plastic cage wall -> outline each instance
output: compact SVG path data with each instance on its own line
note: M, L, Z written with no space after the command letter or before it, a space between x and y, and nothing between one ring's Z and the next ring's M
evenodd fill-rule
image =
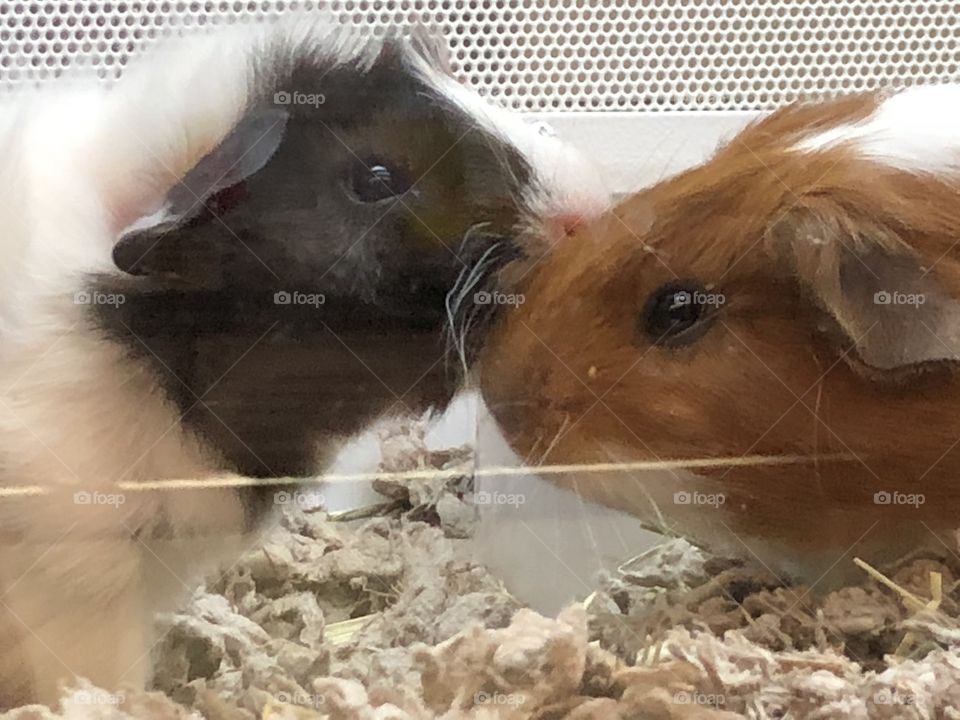
M163 2L103 2L83 0L36 2L1 0L0 5L0 84L9 86L49 79L80 63L106 80L117 76L130 56L164 35L219 24L254 21L291 12L329 12L340 22L369 27L372 32L417 23L446 36L460 76L496 101L519 110L550 115L567 135L609 165L613 184L622 189L698 160L724 135L758 112L799 98L957 78L960 61L960 4L955 0L627 0L532 1L392 0Z

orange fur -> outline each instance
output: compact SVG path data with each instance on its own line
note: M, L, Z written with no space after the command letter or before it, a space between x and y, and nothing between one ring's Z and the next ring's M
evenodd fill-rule
M871 322L832 302L849 271L868 261L916 267L915 281L935 287L951 299L960 295L960 176L915 174L867 159L843 144L808 153L793 149L799 140L830 127L860 120L875 112L879 98L869 94L827 103L790 106L746 129L706 163L638 193L553 251L524 280L525 303L505 313L489 337L480 361L483 397L521 457L554 438L544 463L581 463L754 455L848 456L848 460L819 460L806 465L725 468L659 475L573 473L559 481L590 499L656 521L655 505L673 528L717 548L756 556L814 579L855 551L877 559L960 525L960 385L951 360L876 369L863 360L878 346L877 356L897 355L896 338L861 339L858 333L841 331ZM657 347L642 330L640 317L650 292L676 279L693 279L727 299L704 335L686 347ZM693 507L672 502L679 490L724 494L721 507ZM921 507L874 504L874 492L923 493Z

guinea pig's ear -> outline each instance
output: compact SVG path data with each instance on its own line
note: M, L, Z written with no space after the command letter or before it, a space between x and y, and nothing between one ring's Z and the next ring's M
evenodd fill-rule
M186 231L189 222L207 208L216 213L208 204L214 197L226 193L262 169L276 152L283 138L288 116L283 109L266 107L253 110L241 119L215 149L202 158L180 179L171 188L158 211L136 221L124 230L113 250L114 261L118 268L130 274L154 274L179 275L199 267L188 260L193 249L202 254L203 248L191 248Z
M842 350L851 350L850 363L874 374L914 368L927 363L960 360L960 304L937 276L935 268L927 268L916 250L895 231L868 219L851 216L829 202L812 201L790 212L769 230L768 239L773 254L799 281L806 296L832 320L823 329L839 331Z
M283 138L289 113L279 108L259 108L247 114L212 152L201 159L172 189L168 197L173 215L188 216L190 207L195 207L223 189L233 186L261 170L276 152Z

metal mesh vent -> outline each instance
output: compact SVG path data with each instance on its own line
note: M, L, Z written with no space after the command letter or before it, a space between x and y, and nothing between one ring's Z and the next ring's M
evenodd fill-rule
M458 72L488 95L516 108L533 111L566 110L754 110L771 108L799 97L957 78L960 61L960 3L956 0L569 0L486 1L442 0L335 0L329 3L272 0L217 2L16 2L0 0L0 83L23 83L55 76L81 56L104 78L116 77L129 55L161 35L200 26L275 15L294 9L330 8L343 20L382 32L387 26L419 22L443 32L454 50Z

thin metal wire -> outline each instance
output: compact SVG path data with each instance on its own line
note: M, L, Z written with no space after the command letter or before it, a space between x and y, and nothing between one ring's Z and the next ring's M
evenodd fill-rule
M173 479L149 481L124 481L108 487L130 492L152 491L283 486L296 485L303 486L338 483L367 482L383 478L399 480L453 479L468 474L474 477L523 476L543 476L584 473L638 472L671 469L696 469L720 467L773 466L808 464L817 462L850 461L853 457L844 454L813 456L772 456L756 455L739 457L682 459L659 461L641 461L620 463L564 464L533 466L497 466L467 470L455 468L443 469L428 468L406 471L391 472L377 471L371 472L321 475L310 478L256 478L236 476L216 476L204 479ZM0 498L46 495L57 490L77 490L79 486L49 488L37 485L0 487Z

